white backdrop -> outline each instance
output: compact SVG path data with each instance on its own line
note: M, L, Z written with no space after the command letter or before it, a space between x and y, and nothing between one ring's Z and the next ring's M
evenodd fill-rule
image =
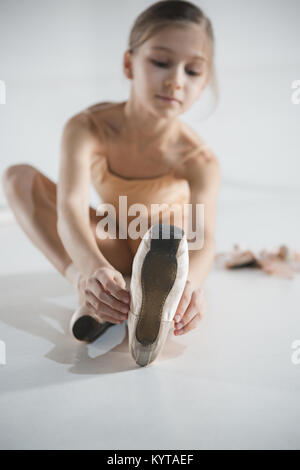
M109 2L102 0L0 0L0 79L6 83L6 104L0 104L0 173L9 165L26 162L34 165L56 182L58 176L59 152L62 127L68 118L81 109L100 101L121 101L128 98L130 83L122 74L122 60L131 26L139 13L154 2L146 0L113 0ZM180 117L195 129L215 151L221 163L224 185L257 188L299 189L300 157L300 104L292 104L292 82L300 78L300 2L296 0L202 0L193 2L202 8L212 20L216 39L216 64L221 97L217 109L205 121L198 118L206 113L208 99ZM1 186L0 204L7 204ZM95 202L95 194L91 189L91 202Z

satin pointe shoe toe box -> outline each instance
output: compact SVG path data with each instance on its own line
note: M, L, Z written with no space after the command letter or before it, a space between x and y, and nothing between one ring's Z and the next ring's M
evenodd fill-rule
M69 326L69 333L79 341L90 343L94 341L106 331L109 327L115 324L108 322L100 323L97 316L92 314L84 304L75 311L71 318Z

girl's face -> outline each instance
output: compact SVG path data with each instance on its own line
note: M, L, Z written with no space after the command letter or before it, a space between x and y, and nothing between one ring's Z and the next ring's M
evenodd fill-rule
M131 58L132 72L132 90L134 99L153 112L168 116L180 114L190 108L195 101L199 98L208 81L208 58L206 54L205 35L196 24L195 26L184 28L174 26L165 28L147 41L140 47L135 56ZM176 101L166 101L158 97L175 97ZM127 58L130 62L130 54L125 57L125 64Z

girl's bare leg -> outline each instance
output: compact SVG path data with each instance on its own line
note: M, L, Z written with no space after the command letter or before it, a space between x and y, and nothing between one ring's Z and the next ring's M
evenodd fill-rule
M64 247L57 231L56 188L55 183L34 167L28 164L17 164L7 168L2 177L3 186L8 203L21 227L36 247L40 249L57 270L76 287L81 276ZM99 240L96 236L96 228L97 222L96 211L90 207L90 225L98 245L108 262L123 274L131 274L132 262L133 258L126 239L111 239Z

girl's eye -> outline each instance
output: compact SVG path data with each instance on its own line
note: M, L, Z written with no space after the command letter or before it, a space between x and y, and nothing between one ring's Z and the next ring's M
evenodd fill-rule
M168 64L163 62L152 60L151 62L155 65L159 67L165 68L169 65ZM200 74L195 72L191 70L187 72L190 73L188 74L195 76L200 75Z

